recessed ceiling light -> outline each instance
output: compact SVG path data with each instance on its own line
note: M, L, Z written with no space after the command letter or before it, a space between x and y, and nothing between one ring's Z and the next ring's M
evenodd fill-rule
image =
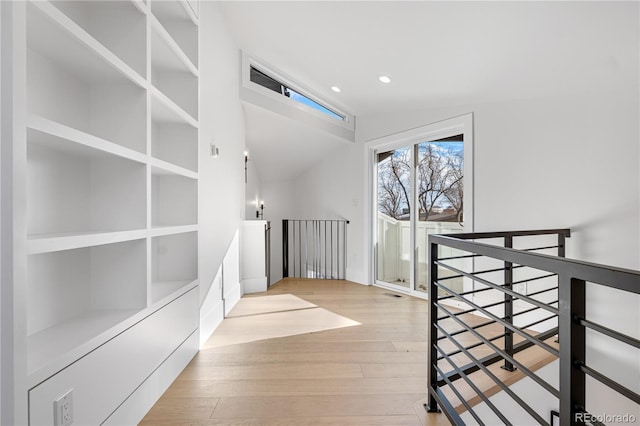
M340 88L336 86L332 86L331 89L333 91L338 93L342 91L341 90Z
M383 75L379 77L379 80L384 83L390 83L391 81L391 79L387 76Z

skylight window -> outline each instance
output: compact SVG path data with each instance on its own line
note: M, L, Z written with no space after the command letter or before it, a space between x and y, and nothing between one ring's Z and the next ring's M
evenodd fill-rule
M341 121L345 121L345 116L338 113L323 105L309 97L293 89L282 83L251 65L250 70L250 81L282 95L302 104L306 105L333 118Z

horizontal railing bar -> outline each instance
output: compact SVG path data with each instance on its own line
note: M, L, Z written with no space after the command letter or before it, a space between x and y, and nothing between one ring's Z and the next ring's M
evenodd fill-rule
M499 388L510 396L516 403L541 424L548 425L544 419L534 410L529 406L516 394L490 371L487 367L480 363L478 359L473 356L463 348L454 339L453 343L461 349L462 349L466 356L470 359L490 378L494 381ZM435 327L439 329L445 335L449 334L436 322Z
M556 315L552 315L547 317L536 321L526 325L525 325L520 328L527 329L535 325L542 323L551 319L559 317Z
M507 268L503 267L499 268L485 270L477 271L466 273L461 271L460 273L466 276L468 276L465 274L469 274L472 276L476 276L482 274L497 272L505 271ZM440 258L436 263L438 265L444 267L450 270L450 265L440 262ZM511 268L512 270L517 269L523 268L525 266L521 265L516 265L518 266L512 266Z
M513 317L528 313L540 309L536 307L533 307L528 309L515 313L512 315Z
M475 325L469 328L478 329L484 327L488 325L491 325L496 323L496 321L487 321L487 322L479 324L480 325ZM454 332L449 333L453 336L460 334L461 334L467 331L466 329L461 329L463 330L458 330ZM441 336L436 340L441 340L445 338Z
M528 293L527 296L533 296L545 293L546 292L553 290L557 290L560 288L556 286L557 287L554 287L537 291L532 293Z
M465 272L453 267L449 267L451 271L463 274L474 280L507 294L533 305L553 313L558 314L558 310L550 307L542 302L536 300L528 297L509 289L497 284L491 282L482 278L469 275Z
M482 342L477 342L477 343L467 346L464 347L468 350L476 348L476 347L484 345L484 343ZM494 341L502 338L507 335L503 333L504 334L497 335L487 340L491 341ZM460 350L456 350L447 354L450 356L456 355L462 352ZM470 330L465 330L463 331L467 332ZM441 356L438 360L442 360Z
M472 290L464 292L461 292L460 295L464 296L470 294L474 294L487 291L493 289L490 287L485 287L481 289ZM449 295L451 296L438 297L437 301L438 300L444 300L453 298L453 296ZM444 279L439 277L438 276L438 281L444 281ZM457 276L460 277L462 276Z
M493 314L481 308L480 306L461 297L458 297L457 293L452 290L445 287L436 282L434 284L438 287L443 289L455 295L460 299L464 299L465 303L475 307L481 312L490 318L494 320L503 326L509 329L530 341L534 344L543 348L549 352L559 358L559 352L554 348L543 342L538 340L534 337L524 332L517 327L510 323L505 321ZM434 305L439 306L434 301Z
M473 254L469 255L453 256L449 257L439 258L437 259L443 261L449 260L453 260L469 258L482 257L481 255Z
M486 305L480 307L484 309L505 304L505 303L504 299L500 301L496 302ZM468 309L463 311L458 312L454 315L458 316L468 314L476 311L479 309L473 308L472 309ZM443 317L438 317L438 321L442 320L447 318L447 316L441 316Z
M341 219L282 219L284 220L294 222L344 222L348 224L351 222L349 220Z
M449 421L453 425L460 425L464 426L465 424L459 415L439 388L434 389L429 385L428 389L430 393L437 402L439 406L443 408L443 412ZM427 404L424 404L425 408L427 408Z
M504 359L510 362L519 368L529 377L546 390L560 399L560 392L548 383L542 379L520 362L503 350L498 347L475 330L469 330L475 337L483 342ZM442 309L454 320L464 327L464 322L455 316L455 315L445 308L439 307Z
M596 331L609 337L640 349L640 340L634 338L603 326L581 318L579 321L580 325Z
M487 244L467 241L455 236L460 234L443 235L433 234L428 237L431 244L437 244L482 255L504 261L527 266L532 268L555 273L559 275L567 275L574 278L625 291L636 294L640 294L640 272L626 269L538 253L524 252L514 249L494 246Z
M441 281L450 280L463 277L463 275L451 275L453 276L449 276L440 278Z
M514 355L531 347L535 344L527 340L525 340L518 343L513 346L513 353ZM483 365L488 366L497 362L504 361L502 357L496 354L484 357L480 361ZM558 327L541 333L535 336L540 340L546 340L558 334ZM468 374L480 370L474 363L470 363L460 368ZM456 374L450 373L449 375L452 380L458 380L459 376Z
M558 275L554 273L550 273L552 274L549 274L537 277L526 279L515 281L512 282L512 284L518 284L536 280L548 278L553 277Z
M566 237L570 237L570 229L563 228L561 229L528 230L512 231L488 232L460 233L458 234L433 234L436 235L441 235L447 237L455 237L466 240L473 239L486 239L508 237L531 236L557 234L563 235Z
M626 397L637 404L640 404L640 395L606 376L595 370L587 366L583 362L578 362L578 366L582 371L618 393Z
M546 246L533 248L523 249L519 249L519 250L527 252L543 250L548 249L558 248L560 246L556 245L551 245L553 246Z
M487 405L505 424L511 424L505 416L501 412L473 382L464 372L460 371L459 367L445 354L443 352L441 348L436 346L436 349L445 356L447 361L459 375ZM465 398L460 395L456 388L443 371L436 365L439 374L443 381L448 384L451 389L455 392L459 400L462 401L467 409L481 425L485 425L477 416L474 411L468 404Z

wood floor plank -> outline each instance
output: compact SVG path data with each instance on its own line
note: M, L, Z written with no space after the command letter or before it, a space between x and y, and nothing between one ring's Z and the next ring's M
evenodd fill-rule
M267 418L282 417L323 417L342 416L415 415L412 402L421 398L421 394L406 395L402 394L384 395L355 395L348 397L337 395L279 397L243 397L221 398L217 405L212 417L221 419L243 417L249 412L255 417Z
M355 363L274 363L259 365L240 365L232 366L192 365L188 366L179 377L178 380L241 380L250 377L255 380L276 379L281 379L285 378L296 379L337 378L345 379L362 378L363 374L359 364Z
M426 386L424 377L404 377L393 379L385 378L335 379L294 380L288 379L264 380L202 380L188 381L184 380L176 381L165 394L168 397L176 398L185 397L196 397L200 395L208 395L212 397L270 396L341 395L355 395L411 393L416 394L425 392Z
M422 405L427 399L427 324L428 302L410 297L392 298L385 295L388 290L336 280L285 279L274 285L266 292L243 297L192 361L142 421L142 425L367 425L448 425L444 414L427 413ZM481 328L483 335L494 336L501 333L500 327ZM496 373L510 381L518 377L495 366ZM461 342L470 343L478 341L468 333L458 335ZM486 347L471 350L473 356L479 357L487 353ZM478 383L490 390L493 384L478 375ZM460 363L471 362L463 353L452 356ZM455 351L455 345L444 343L448 351ZM530 359L530 355L521 353L517 359ZM469 320L478 322L486 320L469 316ZM447 372L450 368L445 361L441 362ZM466 388L464 395L474 396Z

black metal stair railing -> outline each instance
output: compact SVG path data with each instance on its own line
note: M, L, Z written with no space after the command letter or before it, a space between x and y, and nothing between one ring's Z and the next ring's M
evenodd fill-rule
M464 411L481 426L487 422L469 400L481 401L492 414L492 423L498 420L505 424L522 424L524 420L509 418L496 404L485 389L481 389L473 374L481 371L494 388L508 396L530 419L527 423L551 425L550 413L542 413L519 395L489 367L498 363L509 372L518 370L556 400L561 425L602 424L588 412L586 396L586 377L593 379L634 403L640 405L638 390L624 386L587 362L586 330L626 344L631 351L640 349L640 340L605 326L587 316L586 286L602 286L624 292L631 297L640 296L640 272L572 260L565 258L565 239L571 235L568 229L553 230L435 235L430 236L430 274L429 363L428 367L429 403L424 405L430 411L442 410L454 425L466 424L459 412ZM536 346L548 359L559 359L559 386L542 377L516 354ZM527 240L533 240L533 244L525 245Z
M298 220L284 219L282 224L283 260L283 277L293 277L323 279L345 279L346 275L347 230L348 220Z

